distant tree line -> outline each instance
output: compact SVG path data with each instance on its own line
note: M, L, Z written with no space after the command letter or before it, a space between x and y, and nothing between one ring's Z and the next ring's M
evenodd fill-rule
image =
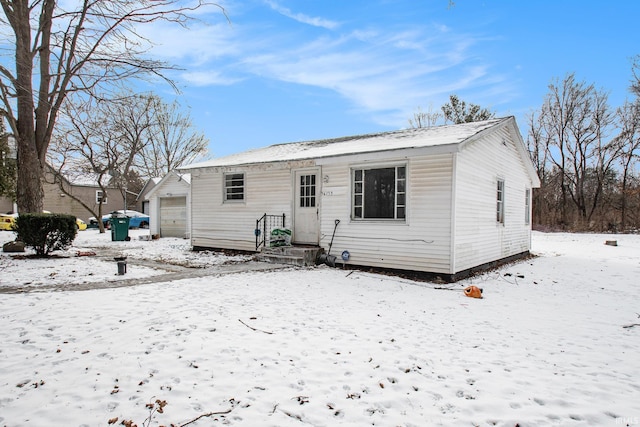
M640 176L638 168L640 156L640 103L639 56L632 61L631 98L615 109L609 105L607 92L583 81L578 81L574 74L568 74L564 79L552 81L541 108L529 116L527 143L541 182L541 188L533 192L533 217L535 226L545 229L556 229L572 231L597 231L632 232L640 229Z
M638 232L640 226L640 54L632 59L631 70L630 98L616 109L609 105L607 92L583 81L578 81L572 72L561 79L552 79L541 107L528 117L526 139L529 151L541 182L541 187L533 191L533 228L549 230L619 232ZM462 123L491 119L496 114L475 104L467 104L456 95L451 95L449 101L437 111L431 107L426 111L418 108L409 121L410 127L417 128L434 126L441 123Z

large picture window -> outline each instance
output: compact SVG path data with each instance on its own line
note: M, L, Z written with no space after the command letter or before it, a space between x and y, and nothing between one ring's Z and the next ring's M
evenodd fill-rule
M389 219L404 220L406 216L406 166L396 166L391 167L352 169L353 184L352 219Z
M244 201L245 190L244 173L233 173L225 175L225 201Z

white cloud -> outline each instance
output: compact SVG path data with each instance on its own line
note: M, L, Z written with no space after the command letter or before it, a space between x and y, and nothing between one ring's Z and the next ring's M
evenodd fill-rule
M185 72L180 75L184 81L193 86L206 86L221 85L228 86L239 82L243 80L242 78L236 78L223 75L220 71L213 70L207 71L199 71Z
M170 61L178 63L187 70L182 76L188 84L199 86L230 85L252 76L327 89L339 94L353 104L353 109L369 116L384 117L384 121L395 120L395 125L404 124L417 106L440 105L448 101L449 94L457 93L470 102L485 104L482 99L466 99L464 91L499 97L508 95L503 86L504 76L490 72L490 66L477 51L478 44L483 38L456 33L450 28L437 24L401 28L396 31L370 24L365 27L344 28L342 32L333 31L312 39L287 26L275 28L268 22L238 20L232 24L220 21L213 25L199 24L188 30L166 24L145 28L145 35L160 45L152 53ZM272 0L264 0L272 9L297 21L325 28L337 28L337 23L294 13Z
M385 117L393 116L397 127L400 115L404 124L417 105L440 104L446 103L449 94L472 87L481 87L488 84L500 84L500 76L490 76L489 67L473 57L474 40L468 37L442 33L436 29L432 34L423 28L395 33L387 33L370 30L366 32L356 31L350 35L331 38L325 37L292 47L274 47L271 52L250 56L246 61L250 72L274 79L299 84L315 86L333 90L352 102L354 107L369 114L378 114L384 112Z
M271 8L282 15L292 19L298 22L316 27L319 27L331 30L336 29L340 24L337 22L322 18L318 17L311 17L301 13L294 13L289 9L285 7L280 5L276 2L271 0L265 0L265 3Z

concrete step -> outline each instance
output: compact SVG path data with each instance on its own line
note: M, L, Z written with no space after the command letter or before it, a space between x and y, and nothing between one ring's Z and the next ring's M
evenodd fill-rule
M299 266L311 266L316 265L316 261L323 249L319 247L293 246L282 246L284 247L267 248L263 248L260 253L255 256L257 260L276 263Z

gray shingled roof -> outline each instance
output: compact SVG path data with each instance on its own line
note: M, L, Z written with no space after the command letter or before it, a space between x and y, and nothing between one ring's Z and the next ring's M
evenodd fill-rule
M379 133L344 137L334 139L278 144L239 153L181 167L180 169L191 169L213 167L242 165L333 157L348 155L405 149L440 146L454 146L463 142L483 131L512 118L508 117L462 124L403 130Z

